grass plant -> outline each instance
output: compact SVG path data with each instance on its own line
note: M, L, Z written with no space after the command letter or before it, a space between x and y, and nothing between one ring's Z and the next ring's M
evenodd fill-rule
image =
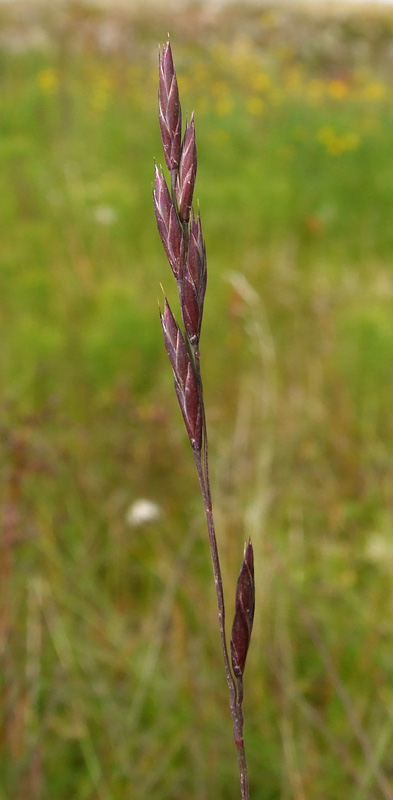
M250 9L245 4L213 18L193 10L193 16L128 18L73 4L26 16L14 2L1 5L0 236L0 495L2 526L0 569L0 797L57 800L204 800L233 798L237 769L227 728L227 687L217 666L216 600L190 444L173 403L173 382L160 338L151 288L163 280L163 255L151 208L151 161L162 152L156 116L157 71L155 43L170 26L185 117L194 109L198 127L198 179L209 265L209 289L204 302L202 342L205 408L209 419L210 473L224 586L231 586L239 565L239 543L252 535L257 580L253 639L247 658L244 704L250 789L252 800L344 798L354 800L387 800L392 780L392 458L392 161L391 13L364 8L361 14L305 18L303 12ZM129 523L129 508L141 497L155 502L162 515L137 527ZM175 282L164 281L172 309L177 301ZM226 613L235 612L229 592Z
M225 603L221 570L213 513L209 474L208 441L200 362L199 344L207 279L206 249L203 238L200 214L195 215L192 205L197 167L194 115L186 125L183 138L180 98L170 43L166 42L159 60L159 121L166 164L169 171L171 192L169 192L163 171L156 168L153 197L158 229L167 257L177 284L183 329L179 328L166 297L164 311L160 316L165 345L174 375L175 389L194 456L205 512L217 599L219 627L233 728L233 732L238 758L242 800L250 800L248 770L243 735L243 674L252 630L255 606L254 559L251 538L245 548L244 557L237 585L235 611L230 642L231 660L228 652L225 622Z

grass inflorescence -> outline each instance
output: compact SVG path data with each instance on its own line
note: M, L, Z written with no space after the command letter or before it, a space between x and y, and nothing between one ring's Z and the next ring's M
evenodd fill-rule
M0 190L3 231L0 244L1 502L2 530L0 644L1 667L0 790L2 797L140 799L232 797L236 771L226 725L227 690L217 667L215 600L187 436L179 430L171 377L162 352L152 288L163 281L161 249L151 212L151 156L162 153L156 118L156 42L169 25L160 19L133 26L75 7L49 31L50 48L2 16ZM252 533L258 577L253 643L247 658L247 742L253 800L282 796L368 798L389 797L392 687L391 677L392 487L392 171L392 92L388 77L391 16L319 21L308 38L308 25L251 17L245 9L210 30L207 48L203 21L194 25L191 44L171 26L185 116L198 115L198 175L209 261L209 288L203 315L205 401L211 423L211 469L225 586L239 570L239 543ZM140 529L128 523L130 506L141 497L155 502L162 514ZM197 610L203 597L203 626Z

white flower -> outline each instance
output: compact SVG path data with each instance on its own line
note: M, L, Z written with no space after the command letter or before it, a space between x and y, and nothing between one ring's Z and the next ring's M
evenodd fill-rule
M366 545L366 557L371 561L388 569L393 565L393 544L390 537L387 537L382 534L375 532L370 535Z
M162 509L158 504L150 500L141 498L131 504L126 513L126 522L131 526L136 527L158 521L162 515Z

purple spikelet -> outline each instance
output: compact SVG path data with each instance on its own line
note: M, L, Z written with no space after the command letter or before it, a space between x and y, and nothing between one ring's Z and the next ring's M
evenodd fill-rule
M179 217L182 223L189 221L197 169L197 156L195 135L194 118L192 114L190 123L186 125L184 136L182 144L179 168L176 185L176 195Z
M207 280L206 253L199 212L197 217L193 216L191 221L186 264L182 288L183 308L183 317L185 328L191 344L196 350L198 346L202 320L204 302Z
M160 315L165 345L173 370L176 394L178 399L191 445L194 451L200 452L202 445L202 411L197 382L191 358L182 334L170 308L168 301L165 299L164 313Z
M167 166L170 171L177 169L180 163L181 147L181 110L177 80L172 55L171 47L169 42L163 46L162 54L159 55L159 122L164 153Z
M153 191L153 198L158 230L169 262L176 280L180 277L184 247L184 238L182 228L180 224L176 208L171 198L162 169L159 170L155 165L155 185Z
M236 592L235 613L232 629L231 640L231 653L232 665L234 673L237 678L242 678L243 674L252 631L255 603L254 567L253 548L250 539L245 549L243 561L238 580Z

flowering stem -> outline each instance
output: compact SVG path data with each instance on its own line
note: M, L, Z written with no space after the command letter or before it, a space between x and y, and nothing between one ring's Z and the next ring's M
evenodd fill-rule
M158 229L167 257L177 284L183 326L181 330L165 298L164 310L160 315L165 345L173 369L175 389L194 456L205 512L217 599L220 634L239 769L242 800L249 800L248 770L244 745L242 705L243 693L243 672L252 629L255 599L253 553L251 542L247 544L236 590L236 608L231 637L231 662L229 657L226 637L224 592L213 515L209 475L207 431L200 364L199 342L207 277L206 254L199 212L195 215L192 204L197 165L194 119L194 115L186 125L183 139L181 135L181 110L176 75L169 41L159 58L159 118L164 154L170 177L169 191L162 169L155 168L155 182L153 197Z
M225 673L229 691L229 701L233 727L234 740L237 752L242 800L250 800L249 789L248 770L243 735L243 716L242 711L243 687L243 679L238 677L236 685L231 669L229 660L225 626L225 606L222 577L213 514L208 469L208 463L206 429L205 419L203 423L204 433L204 449L203 460L201 451L194 451L195 462L205 510L209 541L217 599L219 626L223 656Z

